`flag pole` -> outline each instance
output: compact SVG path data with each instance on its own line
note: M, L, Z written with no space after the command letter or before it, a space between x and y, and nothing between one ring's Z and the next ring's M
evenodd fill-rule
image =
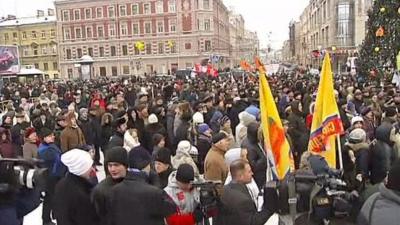
M339 160L339 164L340 170L343 170L343 164L342 153L341 146L340 135L338 134L336 135L337 137L338 153Z

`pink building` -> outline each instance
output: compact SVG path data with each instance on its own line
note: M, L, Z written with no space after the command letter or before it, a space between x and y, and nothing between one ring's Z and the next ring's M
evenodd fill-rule
M229 37L229 18L227 9L221 0L85 0L55 0L57 19L57 28L59 43L59 52L61 76L65 78L75 78L80 76L80 67L78 66L82 56L89 55L93 58L94 62L91 68L93 77L100 76L135 75L157 72L158 74L194 66L194 64L213 55L222 56L220 61L214 64L222 68L230 63L229 52L230 48ZM143 42L144 49L135 47L136 42Z

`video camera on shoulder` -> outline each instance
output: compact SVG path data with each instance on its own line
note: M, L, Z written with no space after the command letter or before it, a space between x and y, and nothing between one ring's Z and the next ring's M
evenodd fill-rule
M202 210L204 217L207 218L213 217L217 215L218 213L220 198L217 190L217 186L222 185L222 183L218 181L205 181L203 182L193 182L191 183L194 188L198 189L200 196L200 206Z
M38 160L12 159L13 158L0 158L0 194L9 193L13 190L23 188L35 189L39 191L44 191L46 186L47 168L38 168L37 165L42 161Z

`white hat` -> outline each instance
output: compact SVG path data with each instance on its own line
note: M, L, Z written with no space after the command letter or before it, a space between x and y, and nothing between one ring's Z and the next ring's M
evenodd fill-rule
M234 100L232 101L236 102L241 100L241 98L240 97L236 97L232 99Z
M241 153L242 149L240 148L235 148L228 150L225 154L224 156L226 164L229 165L236 160L239 160L241 157Z
M364 122L362 117L360 116L356 116L354 117L353 117L351 121L351 125L353 125L358 122L362 122L363 123Z
M158 123L158 119L156 115L154 114L150 114L148 118L148 120L149 124L153 124Z
M93 164L93 161L89 153L85 151L78 149L73 149L61 155L61 160L64 165L68 167L69 172L75 175L80 176L84 174L89 171Z
M194 113L194 114L192 118L193 118L193 123L198 124L204 123L204 117L202 113L198 112Z

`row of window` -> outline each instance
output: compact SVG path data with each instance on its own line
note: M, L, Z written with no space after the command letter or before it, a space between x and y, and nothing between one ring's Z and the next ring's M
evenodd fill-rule
M77 48L76 51L76 58L80 59L83 55L83 54L87 54L93 57L110 57L117 56L117 50L116 46L110 46L110 48L108 54L106 54L105 48L101 46L102 47L99 47L96 55L94 55L94 49L90 46L85 53L84 52L81 48ZM160 42L157 46L157 54L164 54L168 53L165 49L166 45L167 46L164 42ZM143 52L148 55L154 54L153 53L152 43L146 43L145 45L145 49ZM129 55L128 45L122 45L121 52L122 53L118 55L127 56ZM65 58L68 59L72 59L72 50L70 49L66 49L65 54ZM205 51L211 51L211 41L206 39L205 44ZM176 45L171 45L173 46L169 46L169 53L173 54L177 52ZM185 49L189 51L192 47L191 43L185 43ZM135 48L134 46L134 54L136 55L140 55L141 53L140 49Z
M116 46L110 46L110 49L109 54L105 55L105 48L103 47L99 47L98 50L96 57L100 57L117 56L117 51ZM163 54L167 53L165 49L166 44L161 42L159 43L158 44L158 54ZM145 51L144 49L145 54L153 54L152 49L152 45L151 43L147 43L146 45L145 43ZM121 53L120 55L124 56L128 56L128 46L126 45L122 45ZM72 53L71 49L66 49L65 55L67 60L68 59L72 59ZM77 48L76 53L76 57L80 59L83 55L83 51L81 48ZM92 47L88 47L86 54L90 55L90 56L94 57L94 52ZM172 54L176 53L176 46L170 46L170 51L168 52ZM134 54L136 55L140 55L140 50L135 47L134 50Z
M57 54L57 46L55 45L51 45L50 47L44 46L39 49L38 47L32 47L34 48L27 47L23 47L23 55L26 56L35 56L42 55L53 54ZM39 51L41 51L40 53L39 55Z
M37 63L34 63L34 65L36 69L40 69L45 71L52 70L58 70L58 64L57 62L53 62L52 65L52 69L50 69L49 64L46 62L45 62L41 65L43 65L43 67L40 67L41 64Z
M116 17L116 6L107 6L107 13L103 11L103 7L97 7L94 11L90 8L80 9L74 9L72 14L70 10L63 10L62 12L63 18L62 16L63 21L78 20L88 19L103 18L107 17L112 18ZM140 5L136 3L131 5L130 14L127 9L128 5L119 5L118 10L120 18L126 16L131 16L143 14L151 14L153 10L157 13L164 13L164 6L163 1L157 1L154 10L151 9L151 3L146 3L142 4L142 8L140 11ZM168 0L168 12L172 13L176 13L176 4L175 0Z
M28 36L29 34L31 39L35 39L39 37L39 34L41 38L44 39L49 35L49 37L56 37L56 33L55 29L51 29L50 31L45 31L43 30L39 32L37 31L31 31L30 33L25 31L21 32L21 37L23 40L28 38ZM13 40L17 40L19 35L18 36L18 32L13 32L12 34L12 38ZM6 41L10 40L10 34L8 33L4 33L4 40Z
M105 33L104 25L96 25L96 33L93 32L93 26L86 26L83 30L81 27L77 27L72 30L69 28L63 28L63 34L64 40L78 39L85 38L102 38L106 36L114 37L117 36L118 31L117 30L116 24L108 24L108 34ZM141 34L140 27L139 23L133 23L131 28L131 32L129 34L128 23L121 23L119 29L119 36L137 35ZM152 26L151 22L144 22L144 34L152 34ZM156 27L158 33L164 33L164 21L158 21ZM176 21L170 21L169 28L169 32L174 33L176 32ZM70 32L74 32L74 38L72 38L72 33Z

